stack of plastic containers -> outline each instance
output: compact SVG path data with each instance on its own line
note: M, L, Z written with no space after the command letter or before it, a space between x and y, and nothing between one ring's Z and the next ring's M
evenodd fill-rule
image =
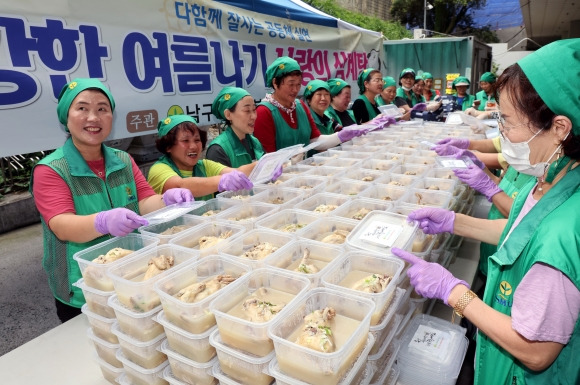
M409 325L405 330L401 338L401 346L397 358L397 363L400 373L398 382L403 385L431 384L446 385L451 385L455 384L464 359L468 344L464 328L444 320L431 316L422 314L414 317Z

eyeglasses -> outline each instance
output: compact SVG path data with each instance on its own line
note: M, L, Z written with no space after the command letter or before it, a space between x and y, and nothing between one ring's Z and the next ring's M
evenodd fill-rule
M370 82L379 83L384 83L384 80L381 78L374 78L370 80Z
M509 127L506 123L506 121L502 115L501 112L497 111L496 113L495 111L496 117L496 119L500 133L503 136L504 131L505 133L509 132L512 128L527 125L527 123L523 123L515 125L510 125Z

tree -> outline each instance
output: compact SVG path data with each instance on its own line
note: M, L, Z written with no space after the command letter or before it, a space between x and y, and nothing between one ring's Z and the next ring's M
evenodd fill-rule
M305 0L306 3L334 17L369 30L378 31L382 32L383 36L388 39L394 40L411 37L410 32L401 24L397 21L386 21L375 17L364 15L360 13L347 10L337 5L335 0Z
M486 4L486 0L475 0L471 1L463 0L432 0L433 9L427 11L427 25L423 26L424 12L424 0L394 0L391 9L391 14L394 19L412 28L422 28L450 35L457 30L462 30L473 29L473 19L470 13L471 10L483 8Z

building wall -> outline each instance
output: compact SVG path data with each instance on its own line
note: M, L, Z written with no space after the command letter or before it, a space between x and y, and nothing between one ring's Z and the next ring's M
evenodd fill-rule
M347 9L353 11L359 12L365 15L376 17L385 20L390 20L390 10L392 2L391 0L337 0L338 5Z

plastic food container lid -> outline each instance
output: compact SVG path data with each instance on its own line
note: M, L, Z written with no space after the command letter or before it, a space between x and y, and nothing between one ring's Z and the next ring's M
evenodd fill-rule
M388 251L393 247L397 247L403 249L407 249L410 245L416 232L418 226L415 222L411 224L407 222L407 217L403 215L387 212L375 210L366 215L364 219L353 229L346 239L347 244L351 246L373 252L383 253Z
M379 111L383 114L390 117L398 118L402 116L401 112L397 106L393 104L389 104L389 105L378 106Z
M473 163L469 157L464 156L459 159L457 159L452 156L439 156L435 158L435 159L439 167L455 169L464 169L469 167Z
M164 207L164 208L157 210L144 216L149 222L151 224L158 222L163 222L168 221L175 218L187 213L201 206L205 205L205 201L192 201L190 202L186 202L178 203Z
M272 176L276 169L282 165L288 158L289 151L284 149L272 153L268 153L261 157L249 176L249 179L255 184L265 183L271 180Z

